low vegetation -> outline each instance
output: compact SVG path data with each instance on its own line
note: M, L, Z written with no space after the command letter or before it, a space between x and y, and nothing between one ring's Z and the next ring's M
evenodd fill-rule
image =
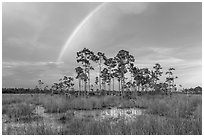
M15 121L15 122L19 121L24 122L30 122L30 121L35 119L36 118L33 114L34 109L35 107L29 104L27 104L24 102L25 103L21 103L9 105L3 105L2 110L2 114L8 116L8 117L11 121Z
M200 123L200 121L190 120L184 119L186 120L180 119L175 119L157 116L147 115L143 116L138 116L137 120L131 123L127 124L126 125L124 121L120 121L118 124L114 125L107 121L101 122L92 122L94 121L89 122L81 121L82 120L72 122L68 127L69 130L66 131L65 134L72 134L87 135L91 134L92 135L98 135L96 134L103 135L154 135L179 135L177 134L182 135L190 134L194 135L197 134L201 134L202 129Z
M14 97L9 95L3 95L3 102L2 113L12 119L16 122L30 122L36 119L34 112L33 114L35 106L39 105L44 107L46 109L46 113L63 113L67 111L74 110L92 110L109 108L113 107L124 108L140 108L144 109L144 114L137 117L136 121L131 121L133 122L127 124L122 119L118 124L113 124L109 121L101 121L101 122L92 120L68 118L69 115L64 115L64 118L69 121L65 123L64 127L60 131L51 129L45 125L41 124L37 127L31 125L24 128L17 128L21 131L15 133L11 127L7 132L3 131L3 134L83 134L83 135L88 134L103 134L101 135L110 134L114 135L137 134L182 134L202 134L202 97L199 95L188 96L184 95L174 94L172 97L160 95L153 96L149 95L137 96L136 99L132 100L112 96L96 97L84 98L86 97L76 98L71 98L69 99L63 96L57 95L52 96L50 95L14 95L18 101L14 101Z

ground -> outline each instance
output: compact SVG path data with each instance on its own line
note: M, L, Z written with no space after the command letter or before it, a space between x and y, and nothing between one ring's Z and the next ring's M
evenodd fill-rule
M69 98L59 95L49 95L41 94L37 95L23 94L3 94L2 101L2 134L84 134L111 134L115 135L126 134L196 134L202 134L202 95L192 95L188 96L184 94L175 94L170 97L165 95L149 95L137 96L132 99L125 99L120 97L114 96L90 97L89 98L83 97L73 97Z

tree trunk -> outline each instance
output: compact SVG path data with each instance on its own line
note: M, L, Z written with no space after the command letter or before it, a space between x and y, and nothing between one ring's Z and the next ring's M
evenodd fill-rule
M109 77L110 75L109 80L109 91L111 91L111 69L109 67Z
M124 74L122 70L122 74L121 85L122 93L123 95L124 88L123 84L124 78Z
M101 76L100 78L101 72L101 58L99 56L99 90L101 90Z
M123 86L124 82L123 83L124 79L122 77L121 84L121 90L123 94L124 90L124 84Z
M81 83L82 82L82 87L81 87L82 93L84 92L84 80L82 79ZM83 95L83 94L82 94Z
M79 90L80 92L81 88L80 85L81 87L80 82L80 78L78 78L79 84Z
M85 74L87 76L87 65L86 62L85 62L85 66L84 66L85 68L84 69L85 70ZM87 91L87 79L85 79L85 93ZM86 54L85 54L85 61L87 58L86 58ZM86 77L87 78L87 77Z
M88 90L90 93L90 67L88 70L88 80L89 84L88 82L89 86L89 90Z
M109 91L111 91L111 82L109 82Z
M140 92L140 84L138 84L138 92Z
M82 89L82 81L80 77L80 92Z
M114 90L114 76L113 78L113 92Z
M83 79L81 79L81 91L83 91L83 86L84 82L83 84Z
M105 90L105 87L104 80L102 80L101 85L101 89L104 90Z
M87 91L87 81L85 79L84 84L84 90Z
M119 88L119 93L120 91L120 79L118 82Z
M133 87L132 78L133 77L131 72L131 91L133 91Z

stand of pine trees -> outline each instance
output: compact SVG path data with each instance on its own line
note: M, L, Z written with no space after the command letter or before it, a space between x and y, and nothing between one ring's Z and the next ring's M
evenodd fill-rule
M75 68L76 74L76 78L65 76L58 81L53 84L50 88L46 85L40 80L38 80L38 84L34 89L12 88L3 88L2 93L41 93L64 94L71 94L75 96L100 95L113 95L117 96L126 95L130 95L136 93L141 94L145 93L154 94L160 93L165 94L170 94L177 91L175 81L178 77L173 74L176 69L171 67L165 72L166 80L163 82L159 82L162 75L162 67L158 62L153 66L151 70L148 68L140 68L136 65L136 61L133 55L130 54L129 51L124 50L120 50L114 57L106 57L105 53L99 52L95 53L89 49L85 48L77 52L76 60L79 66ZM196 87L194 92L194 88L188 89L183 89L182 93L200 93L203 89L200 87ZM74 88L74 79L78 79L78 88L76 91ZM96 73L97 71L97 75L94 79L92 84L91 82L91 76L92 72Z

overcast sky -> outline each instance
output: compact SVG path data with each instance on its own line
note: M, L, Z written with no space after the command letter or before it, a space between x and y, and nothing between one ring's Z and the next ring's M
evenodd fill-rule
M37 83L37 80L42 79L46 84L50 85L55 82L64 75L76 77L75 68L80 65L76 63L76 52L85 47L90 49L96 53L100 51L105 53L107 57L112 57L116 55L119 50L124 49L129 51L136 59L135 65L139 67L147 67L151 69L155 63L161 63L164 73L170 66L176 69L175 73L179 78L175 81L178 85L180 84L187 88L201 85L202 81L202 3L160 3L155 3L65 3L3 3L2 20L3 29L2 40L2 87L17 87L34 88ZM98 73L93 71L92 78Z

